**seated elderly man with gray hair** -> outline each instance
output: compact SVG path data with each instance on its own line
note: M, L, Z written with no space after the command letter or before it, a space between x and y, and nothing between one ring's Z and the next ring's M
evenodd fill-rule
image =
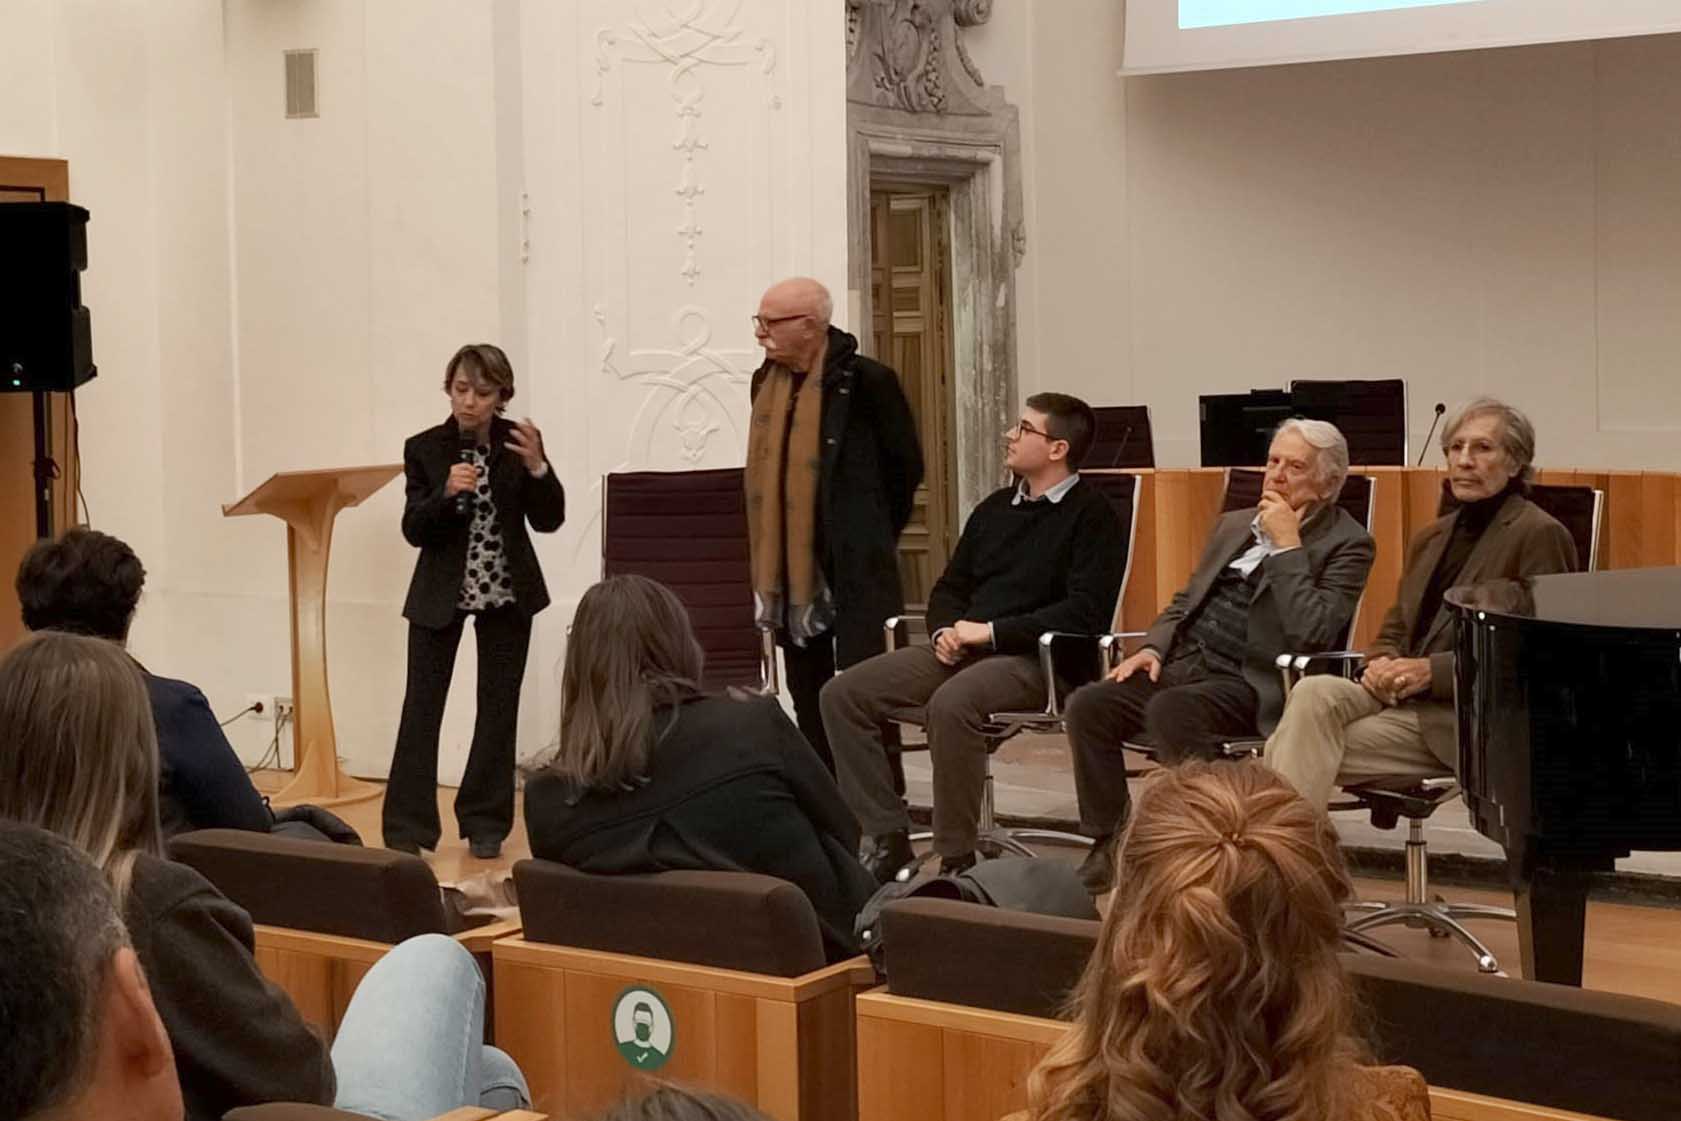
M1382 776L1440 776L1454 773L1457 760L1452 612L1443 603L1444 592L1455 586L1571 571L1577 567L1576 547L1566 528L1526 498L1535 448L1534 428L1522 412L1492 398L1479 398L1459 407L1446 419L1441 438L1449 484L1458 507L1420 531L1408 548L1395 601L1370 649L1359 681L1328 675L1306 676L1292 691L1290 702L1266 745L1265 760L1318 808L1327 806L1334 785Z
M1222 741L1270 733L1284 705L1275 658L1286 651L1326 651L1343 643L1374 558L1375 546L1368 531L1335 503L1348 471L1348 444L1338 428L1324 421L1289 419L1273 434L1259 506L1223 514L1215 524L1193 576L1148 630L1141 649L1119 664L1107 679L1078 689L1065 706L1066 728L1072 746L1081 827L1095 842L1080 872L1087 889L1097 895L1111 888L1114 870L1111 840L1124 824L1130 804L1122 746L1144 731L1155 744L1164 762L1217 755Z

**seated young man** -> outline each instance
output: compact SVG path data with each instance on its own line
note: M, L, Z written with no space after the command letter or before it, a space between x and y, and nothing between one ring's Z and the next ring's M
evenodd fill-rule
M1271 443L1259 507L1235 511L1218 518L1191 579L1149 629L1142 649L1121 663L1107 679L1076 690L1065 707L1066 728L1073 751L1081 827L1095 842L1080 872L1088 890L1100 895L1113 885L1112 838L1123 824L1130 808L1123 745L1146 731L1166 762L1217 755L1221 741L1271 732L1283 707L1282 685L1274 661L1281 652L1321 652L1343 642L1375 556L1370 533L1335 504L1348 470L1348 444L1334 425L1321 421L1291 419L1280 425Z
M901 648L856 664L824 687L819 701L842 793L866 834L864 863L882 883L912 858L907 810L895 790L883 739L883 723L901 719L925 724L934 771L934 849L947 873L973 864L986 764L985 722L991 712L1041 706L1046 686L1035 650L1043 631L1094 632L1107 629L1112 619L1124 567L1124 531L1106 497L1081 482L1077 469L1091 444L1096 422L1089 405L1063 393L1041 393L1027 398L1020 420L1006 434L1006 463L1020 482L992 493L976 507L928 603L929 644Z

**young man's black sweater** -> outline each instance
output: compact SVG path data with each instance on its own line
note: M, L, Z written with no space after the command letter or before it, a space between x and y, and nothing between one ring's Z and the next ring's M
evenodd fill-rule
M970 516L953 555L929 596L928 623L930 634L961 619L991 624L998 653L1033 654L1039 635L1048 630L1093 633L1109 629L1125 565L1125 542L1120 520L1106 498L1093 487L1078 481L1056 503L1044 497L1012 504L1017 487L999 489L980 503Z

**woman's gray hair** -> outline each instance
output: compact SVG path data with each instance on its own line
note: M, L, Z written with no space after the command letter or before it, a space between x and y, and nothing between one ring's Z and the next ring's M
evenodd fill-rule
M1273 439L1287 432L1295 433L1316 450L1315 464L1316 474L1322 485L1322 497L1328 501L1335 501L1346 479L1349 468L1349 448L1345 437L1336 426L1326 421L1293 417L1283 421L1274 432Z
M1445 456L1456 433L1466 422L1476 417L1492 415L1501 418L1501 443L1515 476L1527 482L1533 479L1536 442L1534 427L1525 414L1516 408L1491 397L1479 397L1458 406L1449 413L1441 429L1440 446Z

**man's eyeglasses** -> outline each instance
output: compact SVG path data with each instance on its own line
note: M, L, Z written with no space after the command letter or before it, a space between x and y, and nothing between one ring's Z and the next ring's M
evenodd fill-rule
M778 324L800 319L807 318L805 313L778 317L765 317L757 315L751 316L751 321L756 333L768 333L772 327Z
M1036 427L1029 421L1022 419L1004 431L1005 436L1013 440L1029 434L1038 435L1049 441L1062 439Z

